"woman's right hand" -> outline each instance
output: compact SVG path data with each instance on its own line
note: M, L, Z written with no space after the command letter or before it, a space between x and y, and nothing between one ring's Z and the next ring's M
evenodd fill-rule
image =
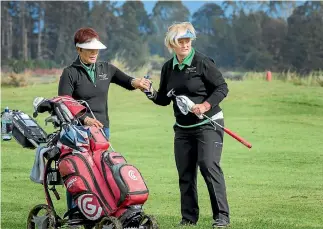
M99 121L96 119L88 117L87 116L84 120L84 124L87 126L94 126L100 128L104 127L103 126L103 124Z
M139 89L143 91L144 90L149 90L149 89L151 85L151 81L145 78L137 78L133 79L131 83L134 88Z

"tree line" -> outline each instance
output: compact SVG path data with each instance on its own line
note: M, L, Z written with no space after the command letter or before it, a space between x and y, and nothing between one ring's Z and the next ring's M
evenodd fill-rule
M147 14L142 1L127 1L121 5L116 2L104 1L96 1L90 2L78 1L1 1L1 49L2 69L15 63L20 63L23 68L31 64L46 67L61 67L71 64L76 55L73 39L75 31L81 27L91 27L98 31L102 42L109 48L100 52L100 59L111 60L117 56L125 60L131 68L140 67L151 60L151 56L156 55L166 59L172 56L164 46L164 37L168 27L174 22L191 21L197 31L197 39L193 44L198 50L213 58L219 67L230 69L282 71L288 69L300 72L322 69L323 59L323 3L319 1L294 2L290 1L271 1L237 2L229 1L206 3L191 15L189 9L180 1L157 1L151 13Z

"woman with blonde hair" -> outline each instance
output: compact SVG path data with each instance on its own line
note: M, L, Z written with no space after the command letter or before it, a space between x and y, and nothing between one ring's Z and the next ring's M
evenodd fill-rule
M195 30L191 23L187 22L172 24L166 34L165 41L165 45L170 51L174 52L174 56L163 65L161 72L161 77L158 91L151 88L150 93L146 93L148 98L158 105L167 106L173 101L173 108L176 121L174 127L175 136L174 141L175 161L178 172L181 201L181 211L182 219L179 225L195 225L199 217L199 211L197 189L196 181L197 177L197 167L199 167L208 189L212 208L214 221L212 225L213 228L219 228L228 226L230 222L229 215L229 208L226 193L226 187L223 173L220 164L223 142L223 130L214 128L208 119L203 118L203 114L211 118L211 120L216 120L220 125L224 126L223 113L219 105L222 100L227 96L228 90L227 85L221 73L217 68L213 60L205 55L195 50L192 46L192 40L196 39ZM185 111L185 106L179 102L178 98L185 98L186 105L191 105L189 112Z

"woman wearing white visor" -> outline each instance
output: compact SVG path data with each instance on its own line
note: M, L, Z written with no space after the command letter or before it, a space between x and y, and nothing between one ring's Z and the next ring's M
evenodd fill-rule
M179 183L181 198L181 209L182 219L179 225L195 225L199 218L199 211L196 181L197 177L197 167L199 167L208 189L212 208L214 221L211 226L214 228L219 228L228 226L230 221L229 216L229 208L227 200L226 189L224 177L220 164L223 140L223 130L214 128L211 124L208 119L203 119L202 113L216 121L223 126L224 124L223 114L219 104L226 96L228 92L227 84L212 59L197 51L192 48L192 40L196 39L194 27L187 22L172 25L166 34L165 41L165 46L175 53L173 57L162 66L160 83L158 92L151 88L147 95L156 105L167 106L173 101L173 108L176 121L174 127L175 135L174 142L175 160L179 178ZM176 96L185 97L190 101L191 107L191 112L184 112L184 109L176 98Z
M95 116L95 118L89 113L83 116L81 121L88 126L102 127L108 139L110 137L108 109L108 92L110 83L115 83L124 88L130 90L139 89L143 90L148 89L150 84L149 80L143 78L139 79L131 77L126 74L113 65L107 62L101 62L97 61L98 55L100 49L106 49L106 46L100 42L98 33L93 28L81 28L74 34L74 42L78 55L75 61L71 65L64 69L59 82L58 95L68 95L77 100L85 100L89 105ZM72 201L70 196L68 193L68 208L72 208Z

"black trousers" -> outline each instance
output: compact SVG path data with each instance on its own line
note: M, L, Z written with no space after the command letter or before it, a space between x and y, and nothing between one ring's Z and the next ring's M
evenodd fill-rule
M216 129L210 124L192 128L181 128L175 125L174 128L175 132L174 145L175 159L179 177L179 183L181 199L181 210L182 218L197 223L199 216L199 211L197 189L197 167L199 167L208 189L213 213L213 219L223 218L229 221L229 208L227 200L224 176L220 164L223 141L223 131L219 128ZM220 125L224 125L223 119L217 120Z

